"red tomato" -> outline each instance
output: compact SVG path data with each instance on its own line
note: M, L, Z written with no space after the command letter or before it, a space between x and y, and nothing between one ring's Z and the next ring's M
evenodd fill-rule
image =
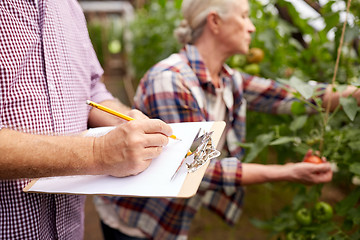
M319 164L323 163L323 160L319 157L315 155L312 155L304 159L304 162L310 163Z

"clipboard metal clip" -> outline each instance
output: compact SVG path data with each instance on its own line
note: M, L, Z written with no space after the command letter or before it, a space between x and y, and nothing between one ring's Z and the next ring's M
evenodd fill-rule
M194 152L188 156L194 156L193 162L189 164L187 162L186 164L188 169L188 173L190 173L194 172L201 167L210 160L220 155L220 152L214 148L211 137L213 133L213 131L209 132L205 132L201 137L201 142Z
M216 150L212 143L211 134L212 136L213 132L210 132L206 133L203 129L199 129L199 130L192 144L188 153L184 158L175 172L172 177L171 180L173 180L182 165L187 158L193 157L193 161L189 164L190 163L186 163L187 167L187 172L190 173L194 172L207 162L213 158L218 157L221 153L217 150Z

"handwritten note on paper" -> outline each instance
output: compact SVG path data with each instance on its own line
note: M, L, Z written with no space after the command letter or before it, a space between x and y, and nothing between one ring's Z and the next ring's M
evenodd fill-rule
M183 165L173 180L170 180L189 149L200 127L206 131L210 130L214 122L194 122L192 123L178 123L170 124L175 135L183 141L169 139L169 144L164 149L161 155L152 161L149 167L144 171L138 175L121 178L101 175L93 176L88 175L82 176L68 176L41 178L34 181L27 186L23 191L30 192L59 193L74 194L105 195L133 196L156 197L176 197L178 194L187 175L186 167ZM113 129L106 127L93 129L88 132L87 136L102 136Z

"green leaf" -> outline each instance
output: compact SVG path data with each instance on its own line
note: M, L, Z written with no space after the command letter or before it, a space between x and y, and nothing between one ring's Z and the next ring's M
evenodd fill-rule
M167 7L166 6L166 0L158 0L159 5L163 8Z
M360 78L356 79L355 77L351 82L351 85L356 87L359 88L360 88Z
M337 86L336 87L336 91L340 93L344 91L348 88L348 85L339 85Z
M271 224L269 222L260 220L258 219L253 218L249 220L251 221L250 222L257 228L267 230L271 229Z
M360 231L355 232L351 237L351 240L356 240L360 239Z
M353 191L343 200L338 203L335 208L338 215L342 216L346 215L349 210L359 201L360 195L360 186Z
M289 89L285 87L288 85L289 85L289 81L285 79L281 78L277 78L276 81L282 84L282 86L285 90L289 90Z
M293 147L293 150L298 153L302 155L305 155L309 148L309 145L308 145L304 143L301 143Z
M348 25L347 26L344 39L345 42L350 42L357 38L358 38L358 37L360 33L359 27L357 26L351 27L353 26Z
M360 223L360 211L356 208L354 208L350 210L348 216L353 220L354 224L359 225Z
M324 14L324 18L326 25L326 31L328 31L332 28L336 26L339 22L339 13L335 12L331 12L333 13L329 13L325 15Z
M244 148L249 148L253 147L254 143L238 143L236 144Z
M259 40L263 42L264 42L266 48L272 51L274 50L273 46L278 42L278 40L276 36L276 34L274 30L269 28L270 29L265 29L264 31L259 33L258 36Z
M300 129L303 128L303 127L307 121L308 117L307 115L304 115L300 116L295 117L295 118L291 123L289 127L291 129L289 130L296 131Z
M292 77L291 77L289 82L290 86L294 88L296 90L306 99L308 99L313 96L314 90L314 88L310 85L305 82L304 82L298 78L294 76Z
M182 1L183 0L175 0L175 8L180 10L181 9Z
M350 231L354 226L354 222L351 220L353 219L347 218L343 221L342 230L345 231Z
M301 102L296 101L292 103L291 107L291 111L294 115L298 115L303 114L306 112L305 104Z
M307 200L306 191L305 187L303 186L301 186L298 192L294 197L292 201L293 208L294 210L298 209L305 204Z
M269 145L273 146L274 145L278 145L285 144L287 143L296 141L297 138L295 137L289 137L285 136L287 137L281 137L271 142Z
M355 151L358 151L360 145L360 141L356 141L356 139L352 139L351 142L348 143L348 145L350 148L351 149Z
M358 107L357 102L355 98L351 96L347 97L341 97L340 99L340 103L343 108L344 111L351 121L353 121L354 120L358 110Z
M246 156L244 160L244 162L249 162L253 161L264 148L269 145L269 144L273 138L274 134L274 133L270 132L272 133L263 134L259 135L256 139L254 144L253 145L250 149L249 153Z
M349 171L355 174L360 176L360 163L356 162L358 163L354 163L349 166Z

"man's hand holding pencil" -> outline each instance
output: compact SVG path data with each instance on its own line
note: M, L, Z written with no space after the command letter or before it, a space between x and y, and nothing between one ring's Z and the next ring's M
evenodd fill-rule
M135 110L131 110L128 114L132 116L123 115L126 117L118 116L128 121L123 124L118 125L116 128L105 135L100 137L94 138L93 145L94 166L97 168L96 171L102 174L110 175L118 177L122 177L130 175L135 175L145 170L150 164L152 159L157 157L162 152L162 148L168 144L169 136L172 136L172 130L169 125L162 121L157 119L149 119L142 112ZM97 108L106 112L110 113L106 107L97 104ZM110 109L114 115L119 113ZM90 105L93 106L89 101L86 102Z

